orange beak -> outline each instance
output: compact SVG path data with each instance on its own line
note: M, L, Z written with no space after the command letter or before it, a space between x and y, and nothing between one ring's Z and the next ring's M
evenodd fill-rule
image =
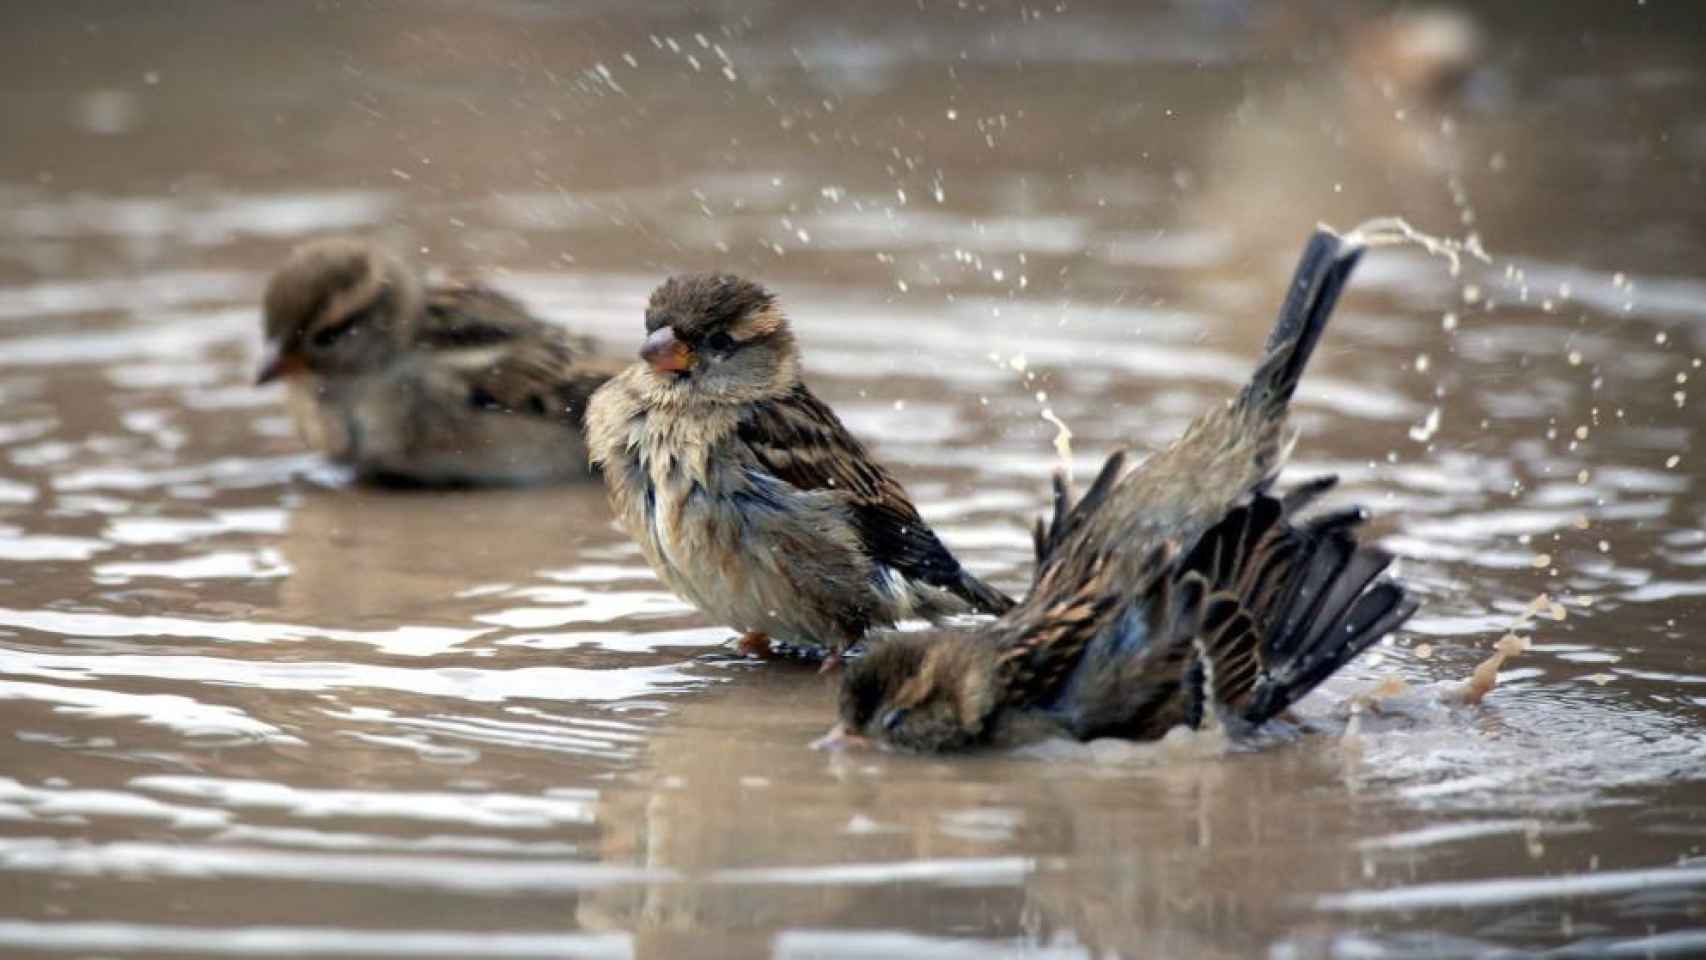
M684 343L677 339L672 327L664 326L650 334L646 339L639 353L640 358L648 363L657 373L684 373L691 370L695 360L692 350Z
M262 361L255 380L257 386L266 384L278 379L306 372L306 363L301 354L295 351L285 352L277 342L269 342L264 349Z
M819 750L864 750L873 747L872 742L866 737L850 732L844 723L837 723L827 734L811 743L809 748Z

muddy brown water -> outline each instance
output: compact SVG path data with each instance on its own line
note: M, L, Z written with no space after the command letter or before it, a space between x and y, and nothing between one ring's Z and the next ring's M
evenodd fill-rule
M1701 421L1706 343L1706 34L1683 4L1515 4L1484 12L1472 74L1439 100L1414 95L1364 32L1374 15L1317 5L1285 19L1237 2L1130 9L1115 5L505 3L39 4L0 12L0 727L0 952L21 956L1412 957L1560 948L1569 955L1684 956L1706 953L1706 681ZM450 493L365 491L299 449L275 391L251 389L260 284L292 243L329 232L363 232L447 271L475 269L618 354L637 347L644 294L667 271L717 266L754 275L780 291L802 334L810 380L906 482L932 523L974 569L1019 590L1054 454L1045 406L1070 425L1080 477L1119 443L1160 444L1244 375L1307 230L1388 213L1454 237L1477 231L1492 259L1459 273L1412 247L1367 257L1299 397L1297 476L1336 470L1426 604L1411 626L1308 701L1314 734L1239 752L1206 740L949 759L820 755L805 746L831 722L832 690L812 671L737 661L709 624L657 585L592 488ZM1533 641L1478 708L1447 694L1514 624ZM1541 593L1563 604L1564 620L1522 617Z

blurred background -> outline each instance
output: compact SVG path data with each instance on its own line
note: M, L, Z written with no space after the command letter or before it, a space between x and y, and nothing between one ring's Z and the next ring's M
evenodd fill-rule
M18 956L925 956L1432 957L1557 948L1570 955L1688 956L1706 950L1701 609L1706 561L1697 385L1706 348L1706 28L1693 5L1629 0L1471 5L1052 2L763 3L547 2L134 3L69 1L0 10L0 813L0 952ZM1336 470L1426 604L1411 626L1309 701L1315 734L1250 752L1198 739L1147 750L1106 744L1011 758L823 757L804 748L833 718L833 689L811 671L738 661L710 625L656 583L591 486L481 492L367 491L302 450L275 390L251 387L265 277L297 242L339 232L375 237L436 275L479 276L624 357L638 348L645 294L670 271L734 269L776 289L801 334L808 380L899 475L943 538L980 574L1020 591L1061 418L1083 478L1117 445L1158 446L1245 377L1307 232L1384 215L1485 249L1458 268L1413 246L1368 255L1299 395L1296 476ZM1448 694L1508 631L1532 639L1478 708Z

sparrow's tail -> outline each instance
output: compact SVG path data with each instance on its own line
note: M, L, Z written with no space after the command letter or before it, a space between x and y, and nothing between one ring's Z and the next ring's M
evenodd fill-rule
M1258 493L1249 503L1230 512L1197 543L1181 568L1187 577L1202 577L1210 591L1201 604L1196 641L1205 703L1234 732L1251 729L1276 716L1372 644L1402 625L1418 606L1398 583L1379 577L1393 559L1385 550L1357 543L1353 529L1365 519L1359 508L1331 513L1298 523L1292 516L1334 484L1334 477L1323 477L1278 498Z
M1312 234L1294 274L1274 327L1268 339L1263 358L1238 400L1241 407L1267 420L1281 420L1312 353L1318 343L1335 306L1364 248L1359 245L1347 244L1326 230Z
M950 591L968 604L974 611L996 615L1003 614L1016 605L1015 601L1002 592L984 582L962 569L957 580L948 587Z

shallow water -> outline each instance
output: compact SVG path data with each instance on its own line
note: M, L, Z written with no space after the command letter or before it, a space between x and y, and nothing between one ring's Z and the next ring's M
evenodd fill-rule
M1706 661L1698 635L1706 518L1697 440L1706 339L1706 59L1688 11L1578 4L1499 8L1467 86L1439 103L1387 98L1343 15L1283 23L1234 3L1122 14L1116 5L945 5L894 18L815 5L441 4L299 8L74 3L7 10L0 45L8 146L0 155L0 787L0 952L49 956L1452 956L1512 947L1640 956L1706 952ZM1494 262L1449 266L1410 247L1368 256L1299 396L1297 476L1336 470L1426 604L1411 626L1306 703L1315 733L1237 752L1204 738L945 760L816 754L804 746L831 722L833 691L813 671L736 660L725 637L657 584L591 488L449 493L364 491L298 448L276 391L251 389L260 284L293 242L330 231L364 231L450 271L473 268L618 354L635 349L644 294L667 271L718 266L754 275L780 291L801 332L810 381L901 476L939 532L974 569L1018 590L1055 453L1045 407L1069 424L1080 478L1119 443L1160 444L1244 377L1307 229L1389 213L1450 236L1478 231ZM1533 640L1478 708L1447 695L1513 626ZM1524 616L1541 593L1562 603L1563 619Z

